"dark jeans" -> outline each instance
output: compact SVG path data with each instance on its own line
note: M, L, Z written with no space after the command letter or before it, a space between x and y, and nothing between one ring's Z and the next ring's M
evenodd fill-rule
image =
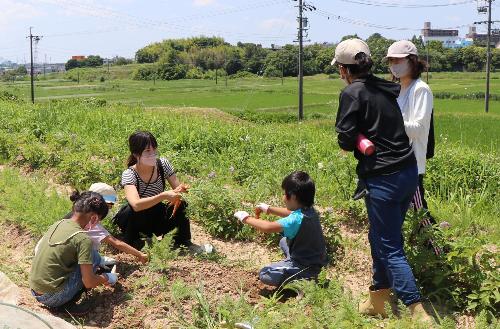
M305 279L310 280L316 280L321 270L319 267L307 267L305 268L299 264L295 263L290 257L290 251L285 236L280 241L279 245L283 252L286 258L284 260L270 264L261 269L259 275L259 279L265 284L273 286L279 286L286 282L287 283L297 280Z
M186 211L187 203L183 201L177 210L175 216L171 217L173 210L173 205L168 206L163 203L160 203L148 209L139 212L131 211L127 219L127 223L123 229L124 241L129 244L134 245L140 245L139 237L141 233L149 237L154 234L157 236L163 235L177 229L174 239L175 245L190 245L191 241L190 222L186 215Z
M416 191L418 180L417 167L413 166L389 175L382 175L377 177L364 179L370 194L365 199L370 225L369 238L373 263L373 283L374 289L391 288L406 306L420 301L421 297L413 274L403 249L402 227L410 202Z

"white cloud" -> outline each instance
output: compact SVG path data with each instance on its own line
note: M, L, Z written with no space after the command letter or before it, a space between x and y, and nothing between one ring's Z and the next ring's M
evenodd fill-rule
M17 1L11 0L0 0L0 30L2 30L13 22L21 20L26 20L45 15L43 11L30 4L22 3Z
M455 16L448 16L446 17L448 21L455 22L460 22L462 20L460 16L453 15Z
M216 3L216 1L214 0L194 0L193 3L193 5L199 7L212 5Z
M259 27L264 30L268 31L275 30L281 30L289 27L293 25L293 22L280 18L271 18L260 22Z

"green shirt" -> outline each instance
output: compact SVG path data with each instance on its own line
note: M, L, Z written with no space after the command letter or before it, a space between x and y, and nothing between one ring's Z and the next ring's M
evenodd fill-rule
M60 291L63 287L70 274L75 271L80 264L92 264L92 243L86 232L74 221L70 219L59 221L52 225L42 238L38 252L33 260L29 280L31 289L39 293L54 293Z

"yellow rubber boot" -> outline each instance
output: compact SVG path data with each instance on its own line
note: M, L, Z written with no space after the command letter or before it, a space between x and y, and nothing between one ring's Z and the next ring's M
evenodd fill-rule
M374 290L370 287L369 296L366 301L359 304L359 311L361 314L374 316L379 315L385 318L387 314L385 310L385 302L390 303L390 289L386 289Z
M422 304L423 303L417 302L419 303L415 303L408 306L413 320L417 321L418 322L425 323L430 325L434 324L433 318L427 313Z

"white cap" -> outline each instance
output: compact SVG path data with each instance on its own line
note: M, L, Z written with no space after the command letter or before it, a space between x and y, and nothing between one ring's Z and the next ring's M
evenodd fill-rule
M95 183L90 186L89 191L98 193L102 195L104 199L107 203L111 203L113 204L117 202L117 195L115 189L111 186L105 183L99 182L101 183Z
M355 57L358 54L362 52L371 57L371 53L367 43L360 39L352 39L348 39L343 41L338 44L335 50L335 54L334 58L331 63L331 65L338 63L347 65L352 64L356 64Z
M402 58L406 57L410 55L417 55L418 57L418 52L416 46L411 42L407 40L402 40L394 43L388 48L388 50L386 58Z

